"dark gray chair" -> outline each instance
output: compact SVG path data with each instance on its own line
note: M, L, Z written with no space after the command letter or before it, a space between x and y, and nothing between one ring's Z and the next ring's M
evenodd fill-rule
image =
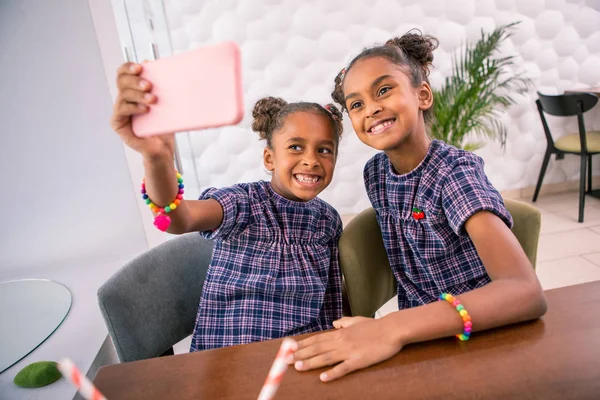
M129 262L98 289L99 305L120 362L127 362L173 354L172 346L192 333L203 285L212 256L213 243L203 238L197 233L190 233L170 240L146 252Z
M551 155L555 154L557 159L563 159L565 154L573 154L581 156L580 171L579 212L578 222L583 222L584 217L585 195L592 193L592 156L600 153L600 131L586 131L583 114L595 106L598 101L597 95L585 93L558 95L544 95L538 92L539 98L536 102L544 130L547 142L547 147L532 202L536 202ZM546 120L545 114L562 117L577 116L579 132L560 137L556 142L553 138ZM586 174L586 163L587 165L587 191L585 190Z

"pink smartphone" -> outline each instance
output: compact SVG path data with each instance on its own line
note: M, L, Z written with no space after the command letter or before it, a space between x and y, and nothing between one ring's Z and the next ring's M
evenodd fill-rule
M152 93L157 96L157 101L146 114L137 115L132 118L132 128L136 136L143 137L190 130L195 130L236 124L240 122L244 114L242 81L241 80L241 59L239 47L234 42L225 42L219 44L198 49L166 58L144 63L141 77L153 84Z

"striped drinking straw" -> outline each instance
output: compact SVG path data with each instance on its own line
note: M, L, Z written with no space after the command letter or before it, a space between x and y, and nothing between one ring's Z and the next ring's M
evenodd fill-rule
M87 400L107 400L101 392L81 373L70 359L65 358L58 362L57 366L62 375L70 381L78 390L82 397L83 397Z
M259 395L257 400L269 400L273 399L286 371L288 366L286 362L286 358L293 353L293 349L295 346L295 341L286 337L282 343L277 355L273 363L265 382Z

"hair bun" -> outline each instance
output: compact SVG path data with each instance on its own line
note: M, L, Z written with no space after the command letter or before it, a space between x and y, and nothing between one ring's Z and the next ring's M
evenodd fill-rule
M288 103L284 100L280 98L270 97L266 97L257 101L254 107L252 114L254 119L252 125L252 130L258 133L261 139L267 139L268 133L275 122L278 114Z
M396 47L403 51L406 56L413 59L425 69L428 76L429 68L433 61L433 51L439 46L439 42L435 37L428 35L424 35L418 30L412 30L401 36L393 38L387 41L386 45Z

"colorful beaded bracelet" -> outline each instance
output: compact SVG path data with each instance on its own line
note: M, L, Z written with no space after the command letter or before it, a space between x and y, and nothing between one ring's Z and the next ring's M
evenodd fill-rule
M142 180L141 191L142 197L150 209L157 214L154 219L154 225L160 230L164 232L167 230L171 222L171 218L167 214L176 209L183 199L184 189L183 180L180 173L177 171L178 193L176 197L169 205L162 207L157 206L149 197L146 191L145 178Z
M467 311L457 298L448 293L442 293L439 298L440 301L445 300L453 305L459 313L463 321L464 325L464 332L455 336L462 341L466 341L470 338L472 327L471 317L469 315Z

